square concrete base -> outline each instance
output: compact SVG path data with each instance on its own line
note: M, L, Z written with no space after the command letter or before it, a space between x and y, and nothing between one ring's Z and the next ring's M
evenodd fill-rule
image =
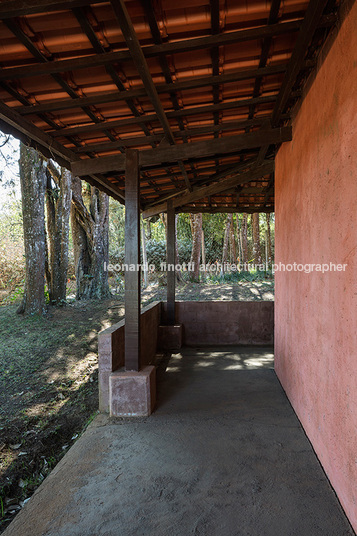
M117 417L139 417L148 416L152 413L156 399L156 370L154 366L146 366L140 371L120 371L112 373L109 380L109 397L110 415Z
M164 351L169 351L176 352L180 350L182 346L183 334L183 324L176 324L174 325L160 325L158 332L158 349Z

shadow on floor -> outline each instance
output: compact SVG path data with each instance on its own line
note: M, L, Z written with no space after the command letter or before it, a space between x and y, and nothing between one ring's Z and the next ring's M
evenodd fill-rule
M134 419L111 420L103 415L99 416L40 487L23 510L5 532L5 536L115 536L186 536L190 535L225 536L338 536L354 534L274 373L272 350L268 348L225 348L185 349L159 368L158 407L151 417L139 421Z

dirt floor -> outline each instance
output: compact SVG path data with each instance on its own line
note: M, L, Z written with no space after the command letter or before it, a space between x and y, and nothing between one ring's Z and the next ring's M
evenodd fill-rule
M158 367L158 399L155 411L149 418L133 419L112 419L100 414L40 487L6 531L4 536L187 536L351 536L353 532L304 432L274 373L272 349L255 347L187 348Z
M0 306L0 520L1 533L39 485L82 433L97 412L98 402L97 367L97 333L123 318L124 312L122 293L110 300L99 302L73 302L60 309L50 308L47 315L42 318L24 318L16 315L16 305ZM177 300L270 300L274 298L273 281L243 281L237 284L181 284L177 290ZM166 288L154 284L143 292L143 305L158 299L165 300Z

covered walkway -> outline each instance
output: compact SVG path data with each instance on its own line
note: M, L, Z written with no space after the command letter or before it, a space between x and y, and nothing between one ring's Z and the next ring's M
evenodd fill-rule
M179 536L197 535L218 536L242 535L247 536L341 536L353 534L333 491L274 373L272 349L266 347L186 349L158 367L158 407L150 418L110 420L106 415L99 415L42 485L6 531L4 536L128 536L132 535Z

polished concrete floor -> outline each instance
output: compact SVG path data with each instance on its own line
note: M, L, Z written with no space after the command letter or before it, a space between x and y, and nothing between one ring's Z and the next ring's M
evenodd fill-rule
M354 534L318 461L274 373L271 348L185 349L158 368L158 406L152 417L138 420L111 420L100 414L41 486L5 532L6 536L181 536L197 535L214 536L341 536Z

